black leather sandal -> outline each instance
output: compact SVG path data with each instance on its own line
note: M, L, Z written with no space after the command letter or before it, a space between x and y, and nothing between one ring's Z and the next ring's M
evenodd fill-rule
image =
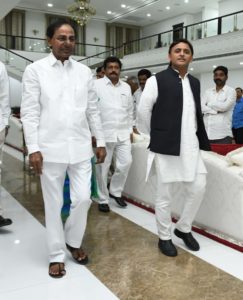
M70 246L67 244L66 243L67 248L70 252L73 258L77 263L82 265L86 265L88 262L89 261L88 256L83 250L80 246L80 248L74 248Z
M57 262L53 262L49 264L49 276L53 277L54 278L59 278L63 277L66 273L65 267L64 263ZM55 265L58 266L57 271L58 272L51 272L51 268Z

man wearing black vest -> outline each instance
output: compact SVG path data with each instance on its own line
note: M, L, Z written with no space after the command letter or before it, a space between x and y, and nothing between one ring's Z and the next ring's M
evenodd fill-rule
M183 240L186 246L193 251L198 251L200 246L191 233L191 226L194 218L199 208L204 195L206 183L206 169L200 153L200 149L210 151L210 146L203 122L200 100L200 85L199 81L188 73L188 67L193 57L193 48L190 42L184 39L175 42L170 45L168 57L170 62L168 69L158 73L147 80L140 102L138 109L138 130L145 134L150 134L150 138L148 162L148 167L154 162L156 170L157 180L155 203L155 209L159 240L159 248L162 253L168 256L177 256L177 250L172 242L171 235L171 227L172 227L170 206L173 199L173 193L180 185L184 189L181 196L185 201L183 210L174 230L175 235Z

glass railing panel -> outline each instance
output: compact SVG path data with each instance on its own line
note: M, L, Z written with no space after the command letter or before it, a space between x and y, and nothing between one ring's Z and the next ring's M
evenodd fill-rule
M158 35L154 36L153 36L146 38L144 38L139 41L138 40L139 48L139 52L142 51L146 51L151 50L156 48L158 44Z
M236 25L234 20L235 18L236 17L232 15L230 16L229 16L222 18L222 27L221 31L222 35L224 33L229 33L234 31L234 26Z
M234 15L223 17L222 18L222 33L229 33L235 31L242 30L243 28L243 13L239 13Z
M44 53L49 53L51 50L46 40L44 39L35 38L21 37L16 36L2 35L0 33L0 45L7 49L33 52ZM74 55L83 56L92 56L110 49L113 48L103 45L97 45L76 43L74 53Z
M22 75L27 65L28 65L33 62L31 61L7 50L2 48L0 48L0 61L1 61L5 64L8 71L13 73L17 76L22 77Z
M218 19L214 20L213 20L206 22L202 23L202 38L208 38L206 37L216 36L218 33Z
M236 25L236 30L243 30L243 12L241 13L236 14L235 18L237 19L235 21Z
M197 40L203 38L203 33L202 29L203 25L202 27L203 24L195 24L197 25L188 26L187 29L187 39L190 40Z

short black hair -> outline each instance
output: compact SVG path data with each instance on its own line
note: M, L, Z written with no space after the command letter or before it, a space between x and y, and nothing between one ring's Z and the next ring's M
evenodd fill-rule
M97 66L96 73L97 73L101 72L103 67L104 66L99 66L98 68Z
M234 89L236 90L238 89L241 90L241 93L243 91L241 87L237 87L237 88Z
M191 51L193 57L194 51L192 44L186 39L182 38L183 39L179 39L173 42L170 46L168 52L170 54L173 47L180 43L184 43L188 45Z
M60 18L51 23L47 28L46 32L46 36L51 39L54 35L56 30L60 28L60 27L64 25L68 25L71 26L74 31L75 37L76 35L76 29L72 21L69 19L64 18Z
M151 73L148 69L141 69L138 73L137 75L138 77L144 75L148 78L147 79L151 77L152 74Z
M216 67L213 71L214 75L216 71L221 71L226 75L224 76L228 76L228 68L224 66L220 66Z
M118 58L114 56L111 56L109 57L104 60L104 62L103 66L105 70L109 62L110 63L118 63L121 70L122 66L122 64L119 58Z

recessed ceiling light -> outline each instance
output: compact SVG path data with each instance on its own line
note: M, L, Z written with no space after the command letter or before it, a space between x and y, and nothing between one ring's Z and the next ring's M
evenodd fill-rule
M123 8L126 8L126 5L125 4L121 4L122 9Z
M169 10L170 10L170 6L166 6L166 9Z
M53 7L53 4L52 3L48 3L47 6L49 7Z
M189 0L184 0L184 3L189 3Z
M214 65L213 64L213 68L216 68L218 66Z
M240 65L243 65L243 62L240 62Z
M191 66L190 71L193 71L195 69L192 67Z
M112 11L107 11L107 14L112 14Z
M147 13L147 17L151 17L151 14L149 13Z

